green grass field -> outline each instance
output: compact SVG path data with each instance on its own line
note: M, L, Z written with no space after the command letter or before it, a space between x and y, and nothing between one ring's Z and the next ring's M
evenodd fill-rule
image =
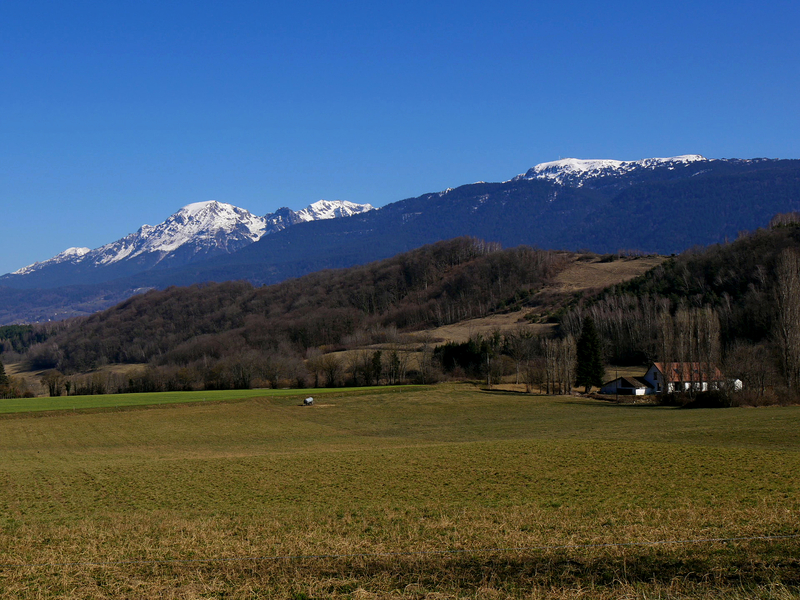
M574 397L536 397L453 384L404 390L315 393L315 407L298 407L298 396L269 395L236 401L156 406L141 409L11 414L0 419L0 596L11 598L763 598L800 598L800 538L646 545L655 542L800 535L800 407L688 411L648 406L620 406Z
M284 397L303 398L310 396L347 393L352 394L366 392L385 393L400 389L400 386L322 389L318 388L300 389L290 389L218 390L183 392L141 393L77 396L44 397L0 399L0 414L49 411L78 410L148 406L167 404L181 404L212 401L228 401L259 397Z

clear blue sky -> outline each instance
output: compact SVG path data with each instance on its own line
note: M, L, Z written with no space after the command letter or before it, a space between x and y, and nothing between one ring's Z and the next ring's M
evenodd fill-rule
M73 246L96 247L136 230L142 223L156 224L186 204L215 198L263 215L285 205L297 210L323 197L378 205L479 180L504 181L538 163L563 157L631 159L692 153L713 157L800 157L800 3L794 1L562 2L365 2L51 1L25 0L0 3L0 273L10 271Z

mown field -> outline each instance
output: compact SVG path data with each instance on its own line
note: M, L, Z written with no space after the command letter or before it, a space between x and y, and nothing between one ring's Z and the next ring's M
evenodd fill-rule
M687 411L647 406L618 406L593 400L483 391L462 383L423 389L327 394L313 407L298 407L299 395L118 410L7 414L0 419L0 597L15 598L800 598L800 407Z

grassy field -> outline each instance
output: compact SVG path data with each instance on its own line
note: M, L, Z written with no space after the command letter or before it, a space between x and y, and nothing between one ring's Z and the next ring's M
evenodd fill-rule
M0 399L0 414L9 413L21 413L47 411L79 410L149 406L168 404L181 404L214 401L228 401L259 397L291 397L299 400L309 396L314 397L332 394L388 393L401 388L393 386L327 389L313 388L306 389L246 390L222 390L179 392L139 393L100 395Z
M295 598L800 598L800 538L649 544L650 542L800 535L800 407L690 411L648 406L620 406L574 397L535 397L451 384L383 393L341 391L318 398L315 407L298 407L298 397L255 397L239 401L157 406L134 410L9 414L0 419L0 596L11 598Z

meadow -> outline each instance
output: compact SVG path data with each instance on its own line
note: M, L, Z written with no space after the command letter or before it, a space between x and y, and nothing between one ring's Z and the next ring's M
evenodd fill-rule
M446 384L425 388L331 392L317 397L315 407L299 407L303 393L131 408L17 413L0 416L0 596L11 598L724 598L800 598L800 407L691 411L651 406L625 406L576 397L548 397L479 389L469 384Z
M0 399L0 414L9 413L23 413L47 411L85 411L91 409L118 409L132 407L154 406L166 404L183 404L201 402L228 401L259 397L286 397L299 398L312 397L334 393L351 395L370 391L374 393L385 393L397 390L398 386L373 386L369 387L347 388L269 389L183 391L148 393L128 393L97 395L83 395L67 396Z

